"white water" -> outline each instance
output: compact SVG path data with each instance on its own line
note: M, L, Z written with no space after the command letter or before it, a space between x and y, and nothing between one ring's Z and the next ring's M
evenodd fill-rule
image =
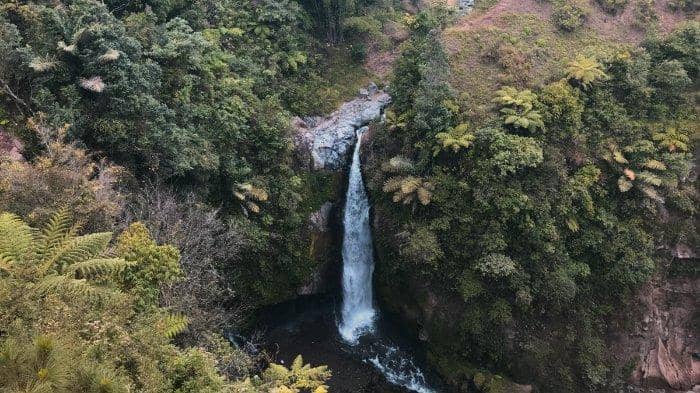
M344 231L342 255L343 259L343 299L339 332L342 338L351 345L356 346L363 335L376 332L375 322L378 313L373 304L372 276L374 270L373 249L369 217L369 204L362 177L360 157L361 138L364 128L357 130L357 140L354 150L349 176L349 180L344 213ZM372 364L392 383L418 393L435 393L426 383L424 375L419 368L415 366L411 357L392 345L377 341L365 350L365 361Z
M375 328L375 318L377 314L373 304L372 281L372 276L374 268L372 240L369 222L369 205L360 168L360 152L362 129L357 131L357 142L355 146L349 176L349 180L343 221L344 225L344 233L342 253L343 261L343 269L342 282L343 290L342 319L339 327L339 331L344 340L355 345L363 334L373 332Z

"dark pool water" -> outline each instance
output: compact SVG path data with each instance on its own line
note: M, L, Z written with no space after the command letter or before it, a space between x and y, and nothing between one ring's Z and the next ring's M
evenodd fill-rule
M398 349L399 353L394 356L400 362L408 361L411 367L418 367L423 371L425 380L435 392L444 392L438 379L425 368L423 360L420 355L420 347L409 338L404 336L399 328L388 317L382 317L378 320L376 334L363 337L359 345L351 346L344 342L337 332L338 300L331 297L309 297L268 308L261 313L258 324L263 330L266 350L274 357L277 363L289 364L299 353L303 356L306 363L328 365L334 374L328 383L331 392L340 393L359 393L363 392L390 393L410 392L411 390L389 383L384 375L371 363L371 359L379 360L383 362L398 361L382 359L386 348Z

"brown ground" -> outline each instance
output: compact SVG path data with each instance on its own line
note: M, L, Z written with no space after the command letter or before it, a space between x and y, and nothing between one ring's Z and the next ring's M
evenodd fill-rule
M483 12L477 12L467 15L453 28L458 31L466 31L488 27L501 27L502 16L509 14L517 14L528 13L537 15L541 20L549 20L552 12L551 5L547 2L535 0L502 0L496 5ZM603 11L591 0L590 5L591 12L585 25L596 31L602 38L625 42L641 42L645 33L634 26L634 9L633 2L629 3L622 14L613 16ZM655 0L655 9L659 19L659 28L662 33L667 33L688 17L684 13L671 11L668 6L669 0ZM695 19L699 19L696 14Z

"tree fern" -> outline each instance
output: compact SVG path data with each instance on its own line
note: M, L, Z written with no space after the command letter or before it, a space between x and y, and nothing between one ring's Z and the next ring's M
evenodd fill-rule
M493 101L497 103L502 107L500 111L503 115L503 120L504 124L531 131L544 128L544 125L541 114L534 109L534 104L538 97L530 90L525 90L519 91L511 86L506 86L496 92L496 96Z
M112 237L112 233L107 232L95 233L68 239L59 247L55 249L51 254L45 257L46 263L50 269L52 267L60 271L63 266L68 266L78 262L82 262L100 255L107 247Z
M254 186L250 183L240 183L235 186L233 192L234 197L240 201L244 212L247 215L249 211L257 214L260 212L260 208L259 203L268 201L268 192L262 188Z
M685 152L689 149L690 138L677 127L667 127L664 131L656 133L652 136L653 140L658 142L660 147L666 149L670 152L674 152L678 151Z
M403 156L399 155L391 158L389 161L382 164L382 171L389 173L409 173L414 170L414 165L413 161Z
M439 145L435 147L433 154L437 156L441 150L448 150L457 153L462 149L466 149L471 146L476 138L474 134L468 132L468 124L460 124L460 125L452 129L448 132L442 132L435 135Z
M582 56L578 56L576 59L570 62L567 67L567 77L568 79L577 81L584 89L588 89L593 82L606 78L606 73L602 70L602 66L596 59Z
M54 249L58 247L71 235L71 218L68 209L62 208L55 213L49 220L46 225L42 228L40 236L36 239L37 243L36 248L37 253L40 258L45 258Z
M392 200L397 203L402 203L408 205L413 204L415 208L415 203L419 202L423 205L427 205L431 202L432 196L432 191L434 191L434 187L432 183L420 177L410 176L406 176L404 177L393 177L387 180L383 187L383 191L389 193L393 193Z
M99 288L87 280L95 278L104 278L115 272L133 264L120 258L100 258L104 253L111 238L111 233L97 233L74 237L75 226L70 225L69 217L65 210L57 212L40 231L33 230L14 215L6 213L0 214L0 270L12 276L26 280L40 295L55 294L70 296L90 296L98 294L109 294L113 289Z

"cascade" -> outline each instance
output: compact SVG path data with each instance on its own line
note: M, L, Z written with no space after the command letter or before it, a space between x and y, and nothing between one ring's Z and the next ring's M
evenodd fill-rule
M362 178L360 158L361 137L367 126L356 130L357 141L353 153L343 219L344 231L342 251L343 267L342 285L343 297L340 322L338 328L341 337L351 346L358 346L362 337L370 334L375 336L373 340L360 349L365 361L371 364L384 375L389 382L419 393L434 393L432 389L427 386L424 375L419 368L415 366L411 356L377 334L376 321L378 314L373 302L372 277L374 269L373 247L369 217L369 203Z

